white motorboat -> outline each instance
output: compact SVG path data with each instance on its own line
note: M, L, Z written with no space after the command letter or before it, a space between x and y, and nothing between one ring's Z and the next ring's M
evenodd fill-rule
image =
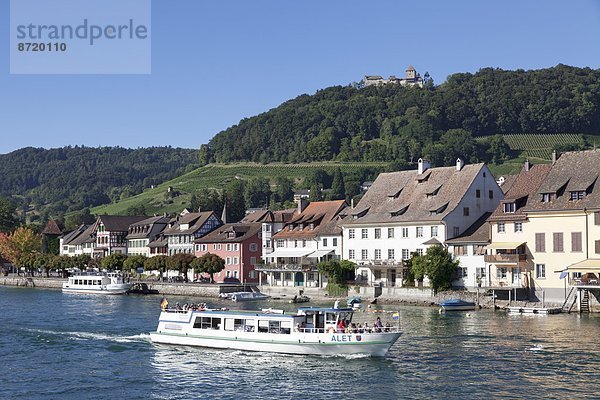
M256 301L265 300L269 298L270 296L264 294L259 292L236 292L231 295L230 299L235 302L252 301Z
M80 274L68 278L68 281L63 283L62 291L66 293L100 294L110 295L111 294L125 294L131 289L132 285L131 283L125 282L123 276L117 273L108 273L104 274L100 273L92 273L88 274Z
M365 330L352 324L353 308L317 308L309 307L298 309L297 314L286 314L280 310L246 311L221 311L215 310L197 311L193 310L181 311L168 309L161 312L157 330L150 333L151 340L156 343L197 346L217 348L308 355L338 355L361 354L383 357L401 335L399 328L390 326Z

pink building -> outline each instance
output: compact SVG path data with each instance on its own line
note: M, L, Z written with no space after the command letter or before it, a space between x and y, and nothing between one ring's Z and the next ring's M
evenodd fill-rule
M195 240L195 255L199 257L207 253L216 254L225 260L225 270L213 276L216 282L226 282L257 283L259 279L255 267L261 256L261 223L235 223L222 225L204 236Z

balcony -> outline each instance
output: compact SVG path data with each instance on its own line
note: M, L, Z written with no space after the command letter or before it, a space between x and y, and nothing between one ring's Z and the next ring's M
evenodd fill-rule
M391 260L357 260L356 262L357 266L366 266L372 269L396 269L404 267L404 262L400 260L395 260L389 259Z
M488 263L499 264L523 265L525 265L527 258L527 254L496 254L492 255L484 255L484 261Z
M273 271L277 272L278 271L309 271L309 272L313 271L317 271L316 265L305 264L259 264L255 266L255 270L260 271L266 272Z

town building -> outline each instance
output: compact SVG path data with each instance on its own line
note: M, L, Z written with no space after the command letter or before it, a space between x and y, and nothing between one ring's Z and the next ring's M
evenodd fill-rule
M145 216L124 216L102 215L97 217L92 229L95 234L96 242L94 250L94 257L105 257L112 254L127 254L127 237L129 230L129 226L149 217Z
M552 165L533 165L527 160L523 167L506 193L504 198L488 219L490 224L491 242L487 249L488 254L485 256L487 280L486 285L500 290L525 288L525 297L529 297L529 287L531 287L531 272L534 266L531 249L531 245L535 239L529 221L528 216L524 211L530 203L535 202L539 188L551 169Z
M72 231L64 233L59 239L60 250L59 255L74 256L84 254L83 239L88 239L95 244L95 236L93 236L92 225L82 224ZM89 254L93 255L93 247Z
M129 226L127 238L128 243L127 252L128 255L142 255L148 257L152 256L151 252L155 247L151 248L149 244L157 239L161 233L167 226L171 218L164 216L155 216L137 222Z
M431 245L441 245L448 240L461 235L487 212L493 211L503 197L503 193L486 165L482 163L469 165L458 159L455 166L431 168L428 161L419 158L417 170L384 173L380 174L355 208L349 211L349 217L343 222L344 258L357 263L357 280L365 283L389 286L400 286L404 277L404 261L409 259L412 253L423 254Z
M377 86L389 84L397 84L403 86L414 86L423 87L424 81L420 75L411 64L406 70L405 73L406 74L404 78L398 78L393 75L386 79L381 76L377 75L365 75L363 81L364 87L373 86Z
M283 229L284 225L292 220L298 209L289 209L274 211L264 209L249 214L240 222L247 223L253 223L257 222L262 224L262 232L261 236L262 242L261 249L262 247L262 252L261 256L263 260L267 258L265 257L273 251L272 242L272 236Z
M491 212L486 212L472 225L462 234L445 242L449 252L459 261L459 267L456 278L452 283L452 287L459 288L473 289L477 287L485 287L489 285L488 274L485 265L485 259L486 249L490 241L490 226L486 219L491 215Z
M528 221L525 237L531 256L532 271L529 285L531 293L536 299L562 303L568 296L572 286L576 289L573 293L579 295L580 309L590 298L592 292L596 298L600 295L598 283L600 271L600 189L598 181L600 169L600 149L565 153L556 158L550 170L523 209Z
M255 267L260 260L261 252L261 235L262 223L258 222L247 223L241 222L239 223L225 224L216 228L211 232L195 240L195 256L200 257L208 253L215 254L225 260L225 268L222 272L218 273L213 276L216 282L249 283L257 283L259 280Z
M199 238L212 231L223 224L221 220L213 211L197 212L191 212L185 210L167 225L169 226L162 232L168 243L168 255L180 254L181 253L194 254L194 240Z
M340 259L342 255L342 231L341 222L349 208L344 200L311 202L299 199L297 212L293 214L293 219L284 225L283 229L273 235L271 247L273 251L265 255L265 264L257 268L266 274L266 282L260 281L273 286L295 286L322 287L323 277L318 273L317 264L322 261Z
M60 252L60 242L59 238L63 233L61 224L53 219L49 219L41 233L42 237L42 252L45 253L55 254Z

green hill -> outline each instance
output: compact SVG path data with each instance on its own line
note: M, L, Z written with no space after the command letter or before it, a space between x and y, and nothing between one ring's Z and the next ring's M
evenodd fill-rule
M206 162L228 162L251 161L257 162L360 161L393 161L404 166L424 154L434 165L442 165L459 156L469 161L493 161L496 156L493 149L477 143L473 137L483 136L533 133L546 134L565 132L596 134L600 131L600 70L559 65L549 69L508 71L486 67L475 74L465 73L452 74L443 84L423 88L394 85L362 87L358 86L332 87L321 90L313 95L302 95L260 115L246 119L216 135L201 151L201 158ZM544 157L548 154L532 153Z
M128 149L117 147L106 147L94 148L77 146L52 149L32 148L25 148L0 156L0 196L9 196L35 220L41 213L55 216L64 213L111 202L142 192L143 189L180 175L197 162L197 150L163 147Z
M354 177L357 181L367 177L373 178L381 171L388 169L389 163L382 162L376 163L336 163L316 162L308 164L268 164L264 165L252 163L220 164L212 164L202 167L159 185L138 195L124 199L116 203L97 207L91 210L93 214L126 214L130 210L137 207L143 206L147 213L177 212L190 205L191 196L211 189L222 190L224 186L233 180L238 179L247 181L253 178L267 178L272 184L277 177L286 177L292 179L296 186L303 187L304 181L316 171L320 169L332 175L338 167L348 180ZM168 188L172 188L171 193Z

